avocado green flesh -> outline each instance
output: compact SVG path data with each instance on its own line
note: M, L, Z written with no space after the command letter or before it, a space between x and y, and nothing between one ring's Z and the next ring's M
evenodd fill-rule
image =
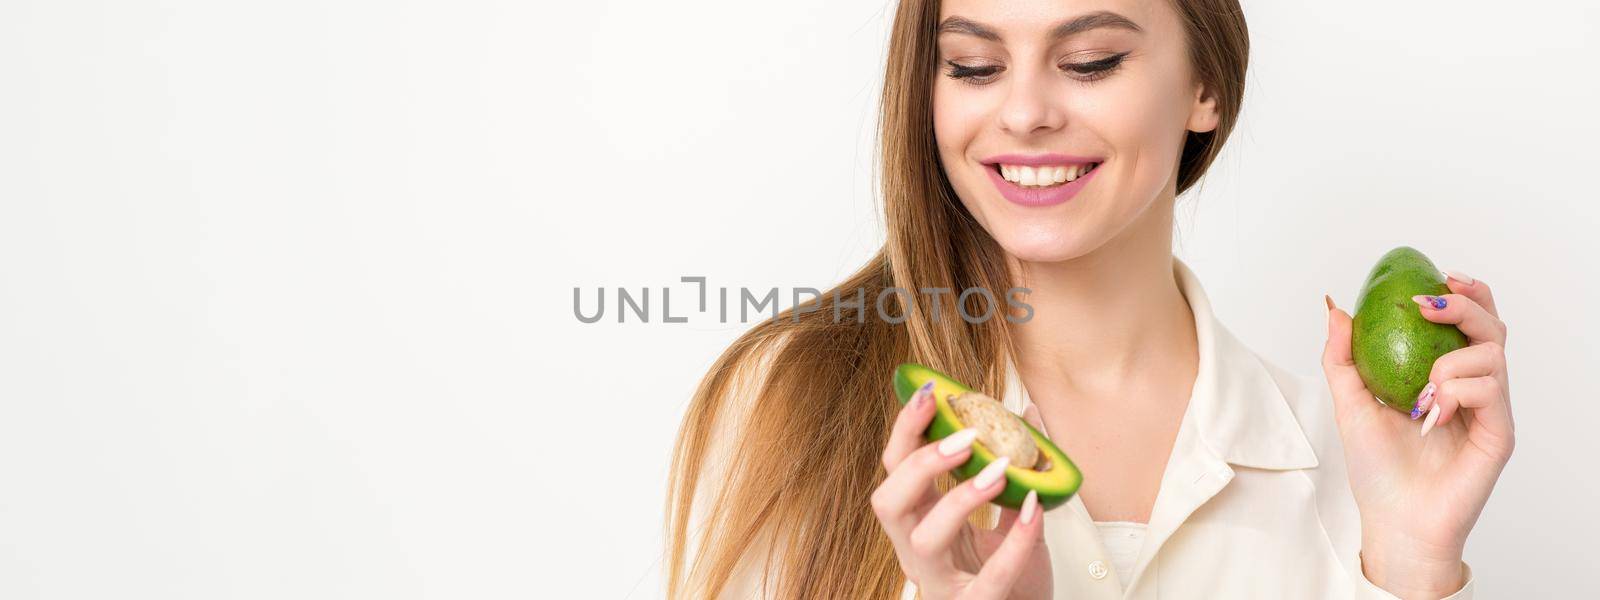
M1024 420L1041 453L1051 466L1045 471L1013 465L1006 469L1006 487L993 502L1011 508L1020 508L1030 490L1037 492L1040 506L1046 510L1065 504L1081 485L1082 475L1070 458L1047 438ZM909 402L915 391L930 380L935 381L933 390L938 410L925 434L928 441L937 441L961 429L962 425L947 401L948 397L972 390L966 386L935 370L921 365L908 363L897 366L893 378L894 391L902 404ZM980 443L974 441L971 457L952 472L962 481L974 476L995 459L995 455Z
M1358 372L1369 391L1386 405L1410 413L1427 382L1434 363L1440 356L1468 345L1468 339L1455 325L1429 322L1411 297L1421 294L1438 296L1451 293L1442 274L1426 256L1413 248L1401 246L1385 254L1371 270L1358 296L1352 327L1352 355Z

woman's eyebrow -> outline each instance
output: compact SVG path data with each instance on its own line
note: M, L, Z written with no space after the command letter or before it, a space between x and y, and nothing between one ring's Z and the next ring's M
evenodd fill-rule
M1131 20L1117 13L1108 11L1096 11L1060 23L1053 27L1048 35L1048 41L1053 42L1089 30L1105 27L1119 28L1142 34L1142 29ZM945 19L938 27L937 33L961 33L971 35L988 41L1002 42L1001 36L990 27L960 16L952 16Z

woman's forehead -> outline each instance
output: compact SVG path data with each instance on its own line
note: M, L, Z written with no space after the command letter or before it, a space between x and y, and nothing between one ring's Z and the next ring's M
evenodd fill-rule
M1176 26L1169 0L944 0L941 4L937 31L941 37L959 36L977 40L1000 43L1040 40L1051 42L1092 31L1119 31L1139 34L1155 32Z

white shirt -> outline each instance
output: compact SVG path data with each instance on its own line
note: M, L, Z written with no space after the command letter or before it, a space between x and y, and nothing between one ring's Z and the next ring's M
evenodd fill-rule
M1096 521L1094 522L1101 535L1101 540L1107 551L1113 569L1121 581L1130 581L1131 572L1142 546L1148 526L1147 524L1127 521Z
M1199 351L1198 371L1149 520L1138 543L1106 542L1078 496L1043 514L1056 600L1282 599L1399 600L1363 577L1358 556L1361 535L1359 515L1349 484L1332 399L1324 377L1295 374L1257 356L1217 321L1199 280L1186 264L1174 257L1174 275L1194 315ZM763 574L752 564L734 574L724 598L759 598ZM1013 365L1009 365L1003 403L1019 416L1031 402ZM1465 586L1447 600L1469 600L1474 588L1471 567L1464 565ZM915 584L905 583L903 598L914 598ZM752 556L765 556L765 547L752 549Z

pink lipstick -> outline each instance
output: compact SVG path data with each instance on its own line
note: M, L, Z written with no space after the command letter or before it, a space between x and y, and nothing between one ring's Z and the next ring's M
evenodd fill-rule
M1064 203L1079 193L1100 170L1103 159L1094 157L1084 157L1059 154L1025 155L1007 154L993 156L983 160L992 182L1007 200L1020 205L1032 207L1044 207ZM1071 166L1093 165L1092 169L1080 175L1072 181L1045 187L1028 187L1006 180L1001 172L1000 164L1022 166Z

